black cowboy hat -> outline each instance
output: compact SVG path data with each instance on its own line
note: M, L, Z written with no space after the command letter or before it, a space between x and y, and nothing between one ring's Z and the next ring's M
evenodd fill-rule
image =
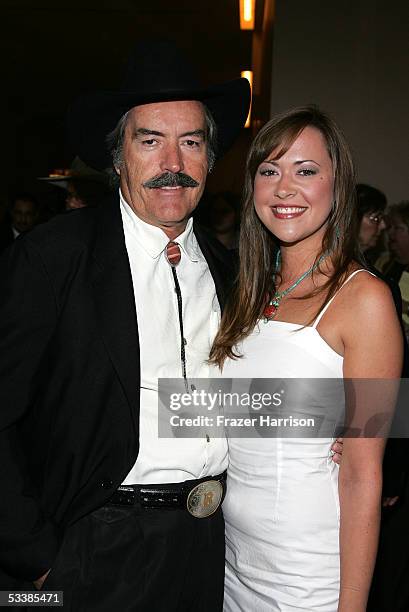
M68 135L75 153L87 164L93 168L102 169L112 166L112 160L105 141L107 134L112 131L123 114L135 106L157 102L184 100L197 100L203 102L212 114L218 129L218 147L216 152L218 157L230 147L246 120L250 103L250 87L248 81L242 78L206 88L202 87L197 80L193 69L182 53L172 43L156 41L155 43L141 43L135 48L127 67L126 73L119 89L115 91L103 91L84 95L75 102L68 114Z

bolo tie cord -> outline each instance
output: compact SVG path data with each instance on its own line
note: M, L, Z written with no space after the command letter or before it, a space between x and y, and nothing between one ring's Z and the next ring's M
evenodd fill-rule
M190 393L186 370L187 369L185 345L187 344L184 334L183 321L182 300L182 296L177 274L176 267L180 263L181 253L180 248L178 244L171 241L167 246L166 251L166 258L171 267L175 287L175 291L177 298L180 334L181 348L181 357L182 375L184 380L186 392ZM206 434L206 438L207 442L210 442L210 438L208 434ZM194 391L195 387L192 383L191 390Z
M171 264L171 268L175 286L175 290L177 298L179 323L181 343L181 357L182 375L184 379L185 383L185 387L187 392L189 391L187 378L186 371L186 356L185 347L186 341L184 335L183 321L182 304L182 296L178 279L175 266Z

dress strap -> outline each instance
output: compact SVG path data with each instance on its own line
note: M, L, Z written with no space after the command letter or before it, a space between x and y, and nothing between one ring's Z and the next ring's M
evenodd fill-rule
M363 269L358 269L351 273L331 298L317 317L311 327L316 328L325 313L330 306L333 301L342 289L354 276L360 272L367 272L373 276L377 276L365 268L361 268Z

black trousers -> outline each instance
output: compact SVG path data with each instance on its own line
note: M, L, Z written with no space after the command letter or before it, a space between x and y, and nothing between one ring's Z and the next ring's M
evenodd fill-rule
M145 509L138 506L115 506L107 505L85 517L68 529L53 567L41 590L64 590L64 612L114 612L217 612L222 610L223 604L224 570L224 524L221 508L212 516L202 519L194 518L184 509Z

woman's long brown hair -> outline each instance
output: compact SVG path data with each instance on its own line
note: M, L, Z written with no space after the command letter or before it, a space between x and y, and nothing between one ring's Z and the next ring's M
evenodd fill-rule
M356 239L356 211L354 166L349 148L342 133L333 120L313 105L292 109L270 120L259 132L251 145L247 159L239 248L240 262L238 277L223 315L220 328L215 338L208 361L222 366L226 358L239 358L237 344L252 332L266 305L266 297L274 291L273 274L278 243L256 214L254 206L254 181L258 166L274 152L274 159L278 159L287 152L300 133L308 126L318 129L324 137L333 166L334 178L334 203L323 239L321 251L316 255L315 263L325 253L329 253L334 271L325 283L304 298L323 292L326 298L316 314L322 310L344 280L353 261L362 261Z

